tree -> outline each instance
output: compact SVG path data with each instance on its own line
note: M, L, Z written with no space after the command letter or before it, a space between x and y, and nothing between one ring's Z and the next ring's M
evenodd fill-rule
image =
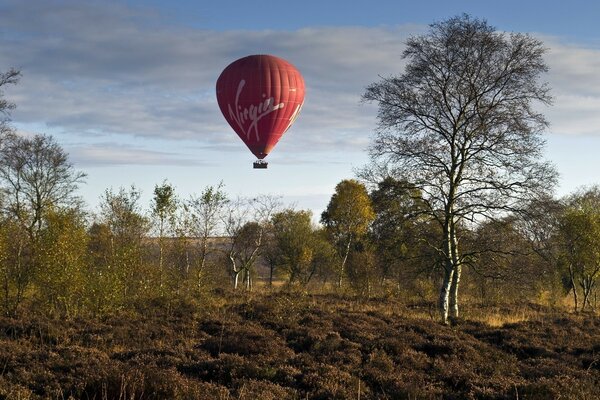
M573 295L574 307L575 311L579 310L578 284L583 296L581 303L581 310L584 311L587 306L594 308L590 300L592 292L600 275L600 187L596 186L571 196L567 201L567 206L560 220L560 235L563 243L561 261L566 268L568 285Z
M392 279L400 286L402 281L414 280L424 268L423 257L429 254L425 251L426 241L423 232L427 227L427 222L421 215L425 208L421 200L421 193L408 182L396 180L392 177L387 177L377 182L376 188L370 192L370 196L375 214L375 218L370 228L370 238L375 247L377 263L382 276L382 280Z
M198 282L199 282L206 263L206 259L209 253L209 241L210 237L215 235L224 215L226 206L229 202L227 195L223 189L223 184L222 182L215 186L207 186L203 191L199 197L191 197L186 206L190 219L190 227L192 235L199 239L199 255Z
M75 194L79 184L83 182L85 174L74 170L73 166L68 160L68 155L51 136L39 135L30 138L13 135L0 148L0 185L4 199L3 206L4 214L17 220L26 230L33 241L42 227L43 221L46 213L50 208L57 207L70 206L77 201Z
M316 272L315 265L313 261L316 252L315 247L316 234L311 222L312 212L304 210L299 211L288 209L273 215L272 219L273 231L273 256L275 265L288 276L288 281L290 285L298 282L303 285L308 284Z
M251 199L239 199L229 204L224 220L225 231L230 241L225 252L229 262L229 272L231 276L234 289L238 288L240 273L248 290L252 289L252 274L255 263L263 254L272 216L281 206L281 198L270 195L262 195Z
M379 125L370 151L374 164L386 165L395 176L409 181L421 192L430 217L440 225L443 234L437 250L444 260L444 275L439 301L441 320L447 324L449 308L453 317L458 317L458 291L463 262L460 247L459 226L491 218L508 211L518 210L526 200L548 192L556 183L556 174L551 165L540 160L544 142L541 135L548 123L533 103L550 104L548 84L540 83L540 76L548 70L543 58L545 50L541 42L525 34L498 32L485 21L464 15L432 24L428 34L409 38L403 56L407 61L405 73L397 77L385 78L369 86L363 96L366 101L378 102Z
M130 301L135 301L144 291L148 291L152 288L151 281L153 277L152 271L148 270L143 261L143 239L147 236L149 225L147 220L142 213L139 201L141 194L133 184L129 190L121 187L116 193L111 189L106 191L101 199L99 219L96 230L99 239L104 240L108 239L108 243L99 242L94 244L100 248L108 246L109 255L106 270L97 272L104 280L109 279L115 282L107 296L119 307Z
M545 288L538 293L552 302L556 302L563 294L564 287L559 266L561 260L563 247L560 232L561 219L564 214L565 206L564 202L553 197L548 196L532 200L519 215L515 215L516 219L516 228L526 240L530 249L535 255L533 262L537 264L536 281Z
M87 263L85 296L89 307L94 314L102 314L107 311L113 310L122 306L123 302L122 297L124 281L116 270L114 259L114 241L112 233L107 223L101 222L94 222L88 230Z
M7 85L12 85L17 84L21 75L20 71L12 68L5 72L0 72L0 115L1 113L0 122L0 142L4 136L11 133L12 130L9 124L10 111L15 108L15 104L11 102L4 98L3 88Z
M12 240L8 243L11 253L7 260L12 265L5 265L5 292L8 296L13 288L15 294L9 312L15 312L27 289L40 267L38 256L41 250L39 241L40 233L44 228L50 212L72 208L80 202L75 193L86 174L75 171L68 159L68 155L54 140L51 136L39 135L28 138L9 133L3 136L0 142L0 210L2 222L7 230L11 232Z
M355 180L344 180L337 184L335 191L331 198L326 210L322 213L321 220L331 237L336 247L338 255L341 260L338 275L338 287L341 287L347 261L354 241L360 238L366 234L369 227L375 216L367 191L364 185Z
M34 269L33 263L28 262L31 258L31 246L27 246L28 242L28 236L24 229L15 221L11 219L5 218L0 221L0 278L1 292L0 299L2 303L3 311L5 315L15 315L25 295L25 293L33 277Z
M175 222L175 217L178 206L178 201L175 192L174 187L165 181L160 186L156 185L154 189L154 196L152 200L151 211L158 225L159 264L160 280L160 286L162 287L163 283L164 267L164 240L168 225L174 226Z
M490 304L501 298L505 300L511 298L522 301L539 292L545 280L547 274L542 269L541 260L533 250L530 242L519 227L518 217L512 214L505 217L486 221L478 225L476 230L469 233L469 238L464 238L463 255L466 264L470 266L475 275L471 280L477 287L482 301Z
M80 312L84 305L86 282L86 256L88 237L85 227L85 216L79 208L58 210L50 210L47 214L44 226L40 234L40 252L39 257L40 273L36 275L36 283L38 294L44 305L52 312L65 316L72 316Z

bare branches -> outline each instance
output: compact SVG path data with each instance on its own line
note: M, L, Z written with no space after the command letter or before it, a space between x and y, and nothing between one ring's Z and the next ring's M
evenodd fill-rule
M442 319L446 322L449 296L453 312L457 315L456 292L465 255L459 252L460 233L456 227L465 223L477 224L481 221L519 210L530 200L551 192L556 182L556 173L550 164L539 160L544 143L540 133L548 126L544 116L533 107L534 103L551 104L548 85L540 81L540 76L548 70L543 58L545 50L539 41L527 35L499 33L485 22L464 15L431 25L429 34L409 39L403 57L409 61L402 76L384 79L369 86L362 97L366 101L377 102L379 123L370 153L376 164L385 165L400 178L409 180L422 194L431 219L439 224L443 233L441 248L445 258L444 270L446 274L440 300Z
M548 70L543 58L545 50L539 41L523 34L508 35L497 32L484 21L462 16L432 25L429 35L409 39L404 56L409 62L403 75L382 80L369 86L363 96L364 100L377 102L379 106L379 127L370 150L372 157L391 163L401 176L410 179L432 200L433 210L446 208L448 202L457 203L462 213L471 212L484 215L488 205L490 214L515 207L515 202L554 186L556 174L549 164L538 161L544 142L540 134L547 125L545 118L531 107L534 102L550 104L548 84L538 82L540 75Z
M20 221L32 236L41 226L42 220L44 215L50 207L57 207L68 206L76 199L75 192L79 184L83 182L86 174L74 170L72 165L68 160L68 156L51 136L37 135L32 138L24 138L13 135L6 139L0 149L0 181L5 199L2 212Z

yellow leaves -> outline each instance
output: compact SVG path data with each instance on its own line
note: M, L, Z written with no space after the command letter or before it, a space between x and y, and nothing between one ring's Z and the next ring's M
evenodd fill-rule
M322 216L322 221L329 230L336 235L347 236L360 236L365 234L375 217L375 213L372 206L371 200L364 185L355 180L342 180L336 187L335 192Z

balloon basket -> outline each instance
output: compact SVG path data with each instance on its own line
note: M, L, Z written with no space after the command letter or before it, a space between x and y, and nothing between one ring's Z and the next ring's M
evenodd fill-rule
M268 163L268 162L259 159L253 163L253 168L256 169L267 169Z

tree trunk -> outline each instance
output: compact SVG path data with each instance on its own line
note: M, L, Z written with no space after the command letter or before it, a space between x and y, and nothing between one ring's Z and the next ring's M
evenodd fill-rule
M206 259L208 251L208 236L207 238L206 236L202 238L201 253L200 269L203 270L205 266Z
M453 235L452 229L453 225L452 217L450 214L447 218L443 227L444 231L443 253L445 258L444 263L444 278L440 292L439 303L439 309L442 324L448 324L448 320L450 297L456 266L454 262L455 258L454 256Z
M586 305L587 304L591 310L595 310L590 300L591 295L594 284L593 276L587 275L580 279L580 284L582 288L583 296L581 311L585 311Z
M240 271L234 271L233 283L234 289L235 290L237 290L238 286L239 276Z
M458 296L458 292L462 269L458 253L458 241L457 241L454 223L452 223L451 228L450 237L451 235L451 244L450 242L453 268L454 272L452 278L450 296L450 314L453 319L457 319L459 317Z
M274 262L270 261L269 264L270 269L269 274L269 287L271 288L273 287L274 271L275 266Z
M342 283L345 267L349 254L352 239L351 235L346 246L345 254L343 258L340 270L338 281L338 288L342 288Z
M461 264L454 265L454 268L450 291L450 297L449 301L450 309L450 314L451 318L456 319L459 317L458 294L458 290L461 276L462 268Z
M442 286L440 293L439 302L439 306L441 321L444 324L448 324L449 299L451 290L451 285L453 278L454 273L454 269L451 264L451 260L447 260L447 264L444 269L444 278Z
M164 257L164 245L163 241L164 231L164 222L162 218L160 218L159 227L159 287L162 288L163 286L163 277L164 273L163 269Z
M231 270L233 281L233 286L234 290L237 290L238 286L239 279L239 275L242 271L241 267L238 271L236 264L235 257L231 252L228 256L230 260L231 264Z
M569 271L570 277L571 289L573 293L574 305L574 311L577 312L578 310L578 297L573 268L573 264L569 264Z

